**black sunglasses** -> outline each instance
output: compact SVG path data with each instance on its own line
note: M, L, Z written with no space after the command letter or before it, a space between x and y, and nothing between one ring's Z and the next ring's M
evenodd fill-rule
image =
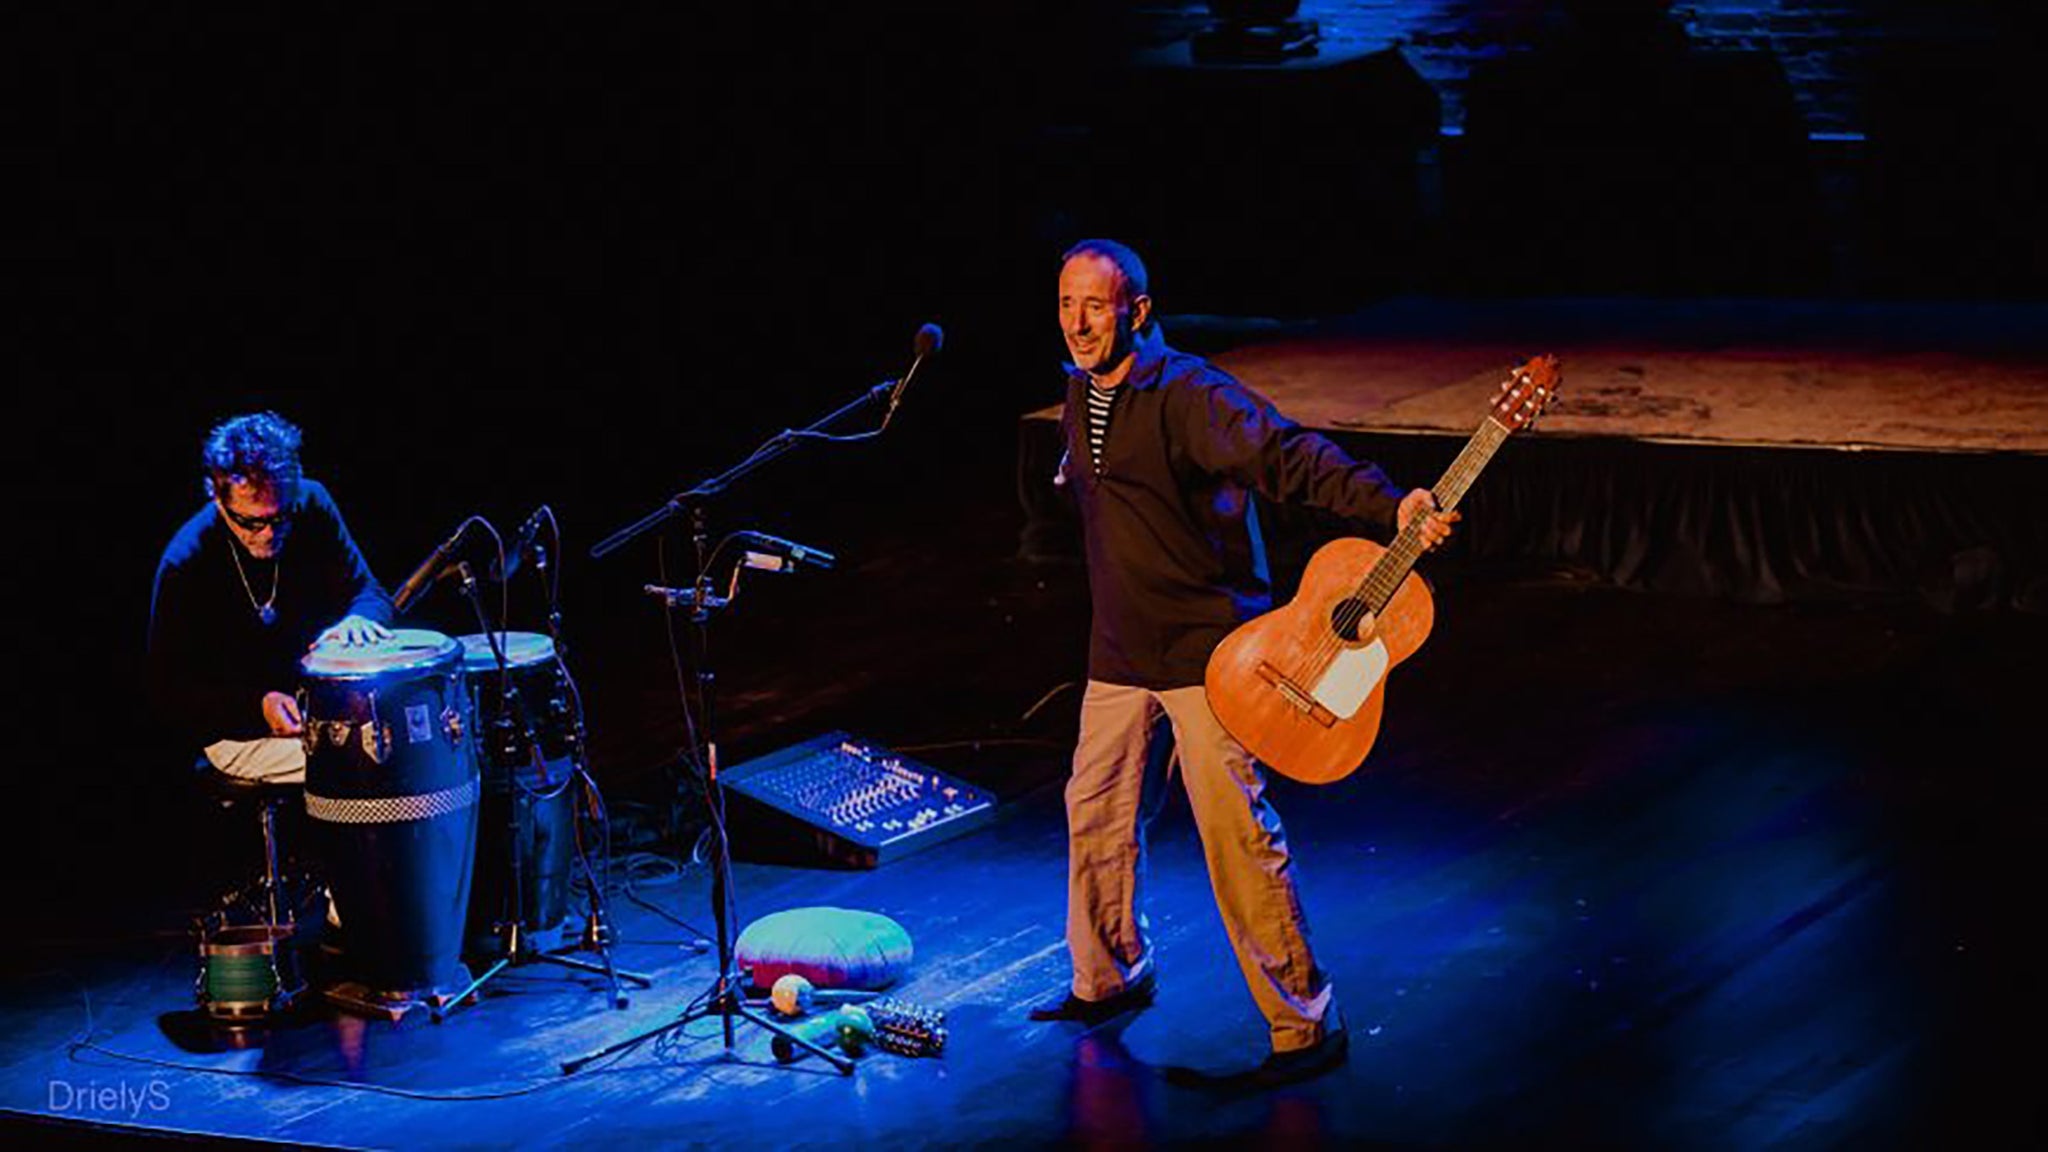
M231 522L245 531L255 533L271 528L280 528L288 522L289 514L282 510L270 516L256 517L245 516L232 510L223 503L219 503L220 510Z

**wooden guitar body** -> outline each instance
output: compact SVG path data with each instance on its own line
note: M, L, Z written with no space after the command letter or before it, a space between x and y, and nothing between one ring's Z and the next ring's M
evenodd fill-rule
M1417 530L1424 518L1415 517L1386 548L1365 539L1345 538L1326 544L1312 557L1295 598L1288 604L1236 628L1216 648L1205 671L1205 689L1211 707L1222 726L1261 761L1285 776L1308 783L1326 783L1348 776L1364 761L1378 734L1387 674L1420 647L1434 624L1433 598L1412 568L1425 546ZM1530 424L1554 395L1562 378L1555 357L1538 356L1512 371L1471 439L1432 489L1439 510L1452 511L1508 435Z
M1261 761L1290 778L1309 783L1329 783L1353 773L1369 752L1379 731L1387 673L1422 646L1434 623L1434 601L1425 583L1410 571L1376 617L1358 599L1358 577L1376 566L1387 549L1364 538L1340 538L1320 547L1306 567L1298 592L1290 602L1235 629L1215 650L1205 672L1206 693L1220 723ZM1355 619L1357 623L1340 636L1338 627Z

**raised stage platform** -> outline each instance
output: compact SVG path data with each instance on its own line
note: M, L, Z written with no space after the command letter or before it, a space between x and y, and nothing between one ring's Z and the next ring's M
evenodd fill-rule
M1457 302L1398 299L1350 316L1292 323L1213 317L1167 318L1168 340L1211 357L1294 418L1385 464L1403 484L1432 482L1476 426L1507 369L1533 355L1554 352L1564 363L1566 386L1533 431L1506 445L1467 499L1468 524L1457 548L1469 559L1534 561L1577 567L1624 586L1719 594L1766 602L1830 597L1922 595L1944 605L2013 598L2041 607L2048 535L2048 307L2026 304L1840 304L1788 301L1549 300ZM1021 422L1020 494L1030 515L1023 551L1041 559L1069 547L1065 507L1047 483L1057 452L1057 406L1032 412ZM1300 518L1281 515L1277 552L1283 570Z
M599 759L621 858L609 888L620 962L657 980L615 1011L600 979L542 964L517 969L442 1024L357 1019L317 1003L238 1048L196 1018L190 913L255 860L249 822L202 823L166 807L129 836L109 831L110 804L30 805L42 849L13 873L42 900L0 958L0 1133L34 1148L180 1140L305 1147L1273 1147L1886 1148L2027 1146L2044 1121L2032 1065L2008 1054L2044 1017L2029 926L2044 822L2035 713L2048 666L2048 615L2010 611L1936 613L1913 601L1764 607L1712 597L1649 596L1508 565L1512 537L1487 525L1564 521L1558 504L1584 505L1583 523L1644 542L1643 574L1672 574L1684 514L1727 524L1789 502L1834 516L1859 492L1882 524L1911 527L1913 491L1888 504L1877 485L1908 464L1958 509L2005 508L1980 531L2020 535L2044 457L2032 452L1682 444L1565 433L1570 407L1499 458L1462 540L1485 539L1500 565L1430 556L1439 613L1431 639L1390 681L1386 723L1368 769L1324 788L1272 780L1316 936L1351 1029L1351 1062L1322 1080L1269 1093L1191 1089L1168 1070L1246 1068L1263 1054L1264 1030L1218 922L1197 836L1177 795L1152 831L1147 897L1162 975L1155 1008L1100 1028L1030 1022L1025 1010L1065 988L1063 776L1077 721L1089 604L1079 568L1018 563L1015 479L1049 474L989 450L1011 423L946 442L948 484L909 490L887 516L842 500L841 564L828 579L756 590L721 651L722 723L734 761L842 727L1001 796L991 824L869 872L761 858L745 837L735 878L740 922L811 904L882 912L902 924L916 948L896 995L946 1012L951 1037L943 1058L864 1055L854 1076L777 1063L763 1034L744 1029L730 1058L709 1020L563 1077L559 1064L672 1019L707 988L716 964L686 942L709 922L709 878L688 837L637 856L659 807L633 804L629 761ZM1493 366L1543 348L1568 357L1585 398L1615 312L1525 305L1526 342L1434 305L1398 305L1354 324L1412 388L1482 386ZM582 644L595 736L608 748L672 747L680 726L672 672L652 614L641 633ZM1257 376L1244 359L1307 346L1308 333L1175 320L1173 335ZM1439 432L1337 429L1417 475L1457 447L1456 425ZM2015 477L2002 492L1972 491L1971 468ZM1770 503L1774 474L1814 485ZM183 886L168 883L187 859L211 857ZM1883 362L1880 324L1856 364ZM1915 528L1951 540L1974 520ZM1645 354L1646 382L1673 360Z
M119 885L71 904L74 926L33 918L0 960L0 1132L34 1148L197 1140L297 1147L994 1148L1148 1147L1891 1148L2025 1146L2044 1120L2032 1064L2009 1049L2043 1021L2030 930L2044 807L2032 715L2048 656L2048 618L2011 613L1942 616L1912 604L1778 609L1487 574L1440 584L1436 634L1397 674L1372 769L1320 789L1273 779L1315 934L1351 1027L1351 1062L1325 1079L1279 1092L1212 1092L1174 1084L1169 1067L1248 1067L1265 1035L1218 922L1195 831L1177 794L1152 833L1148 900L1162 973L1158 1006L1097 1029L1029 1022L1025 1008L1064 990L1064 814L1057 784L1005 789L996 770L1053 780L1070 752L1087 607L1077 571L980 560L1008 552L1013 530L1000 473L941 532L906 533L884 581L916 592L918 613L846 613L843 597L789 598L798 623L862 666L841 716L909 742L998 729L1012 739L913 753L1004 796L994 824L871 872L743 862L735 873L742 922L802 904L882 911L910 932L916 953L897 995L945 1011L951 1037L942 1059L867 1054L852 1077L776 1062L762 1033L743 1029L731 1060L709 1020L565 1078L558 1064L669 1020L707 987L716 965L681 945L692 934L614 888L619 960L658 981L615 1012L599 979L541 964L516 970L443 1024L394 1025L310 1009L239 1048L212 1037L194 1009L195 954L172 903L144 900L155 857ZM725 673L790 711L824 682L816 665L737 650ZM678 879L634 867L640 900L707 926L706 869L692 862Z

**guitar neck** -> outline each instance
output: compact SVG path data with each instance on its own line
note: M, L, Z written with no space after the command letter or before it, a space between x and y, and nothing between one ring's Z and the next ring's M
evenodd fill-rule
M1456 458L1432 489L1441 510L1450 511L1456 508L1475 480L1510 434L1508 428L1489 416L1483 421ZM1359 586L1357 595L1374 614L1380 612L1410 572L1423 549L1419 519L1399 533Z

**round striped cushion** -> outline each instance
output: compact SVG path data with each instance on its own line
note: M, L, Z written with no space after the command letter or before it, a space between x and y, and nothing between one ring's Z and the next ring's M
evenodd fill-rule
M892 919L881 914L833 907L803 907L769 914L752 922L741 933L735 945L736 958L755 988L767 989L784 974L802 975L818 989L880 990L898 982L913 957L912 943L906 931Z

